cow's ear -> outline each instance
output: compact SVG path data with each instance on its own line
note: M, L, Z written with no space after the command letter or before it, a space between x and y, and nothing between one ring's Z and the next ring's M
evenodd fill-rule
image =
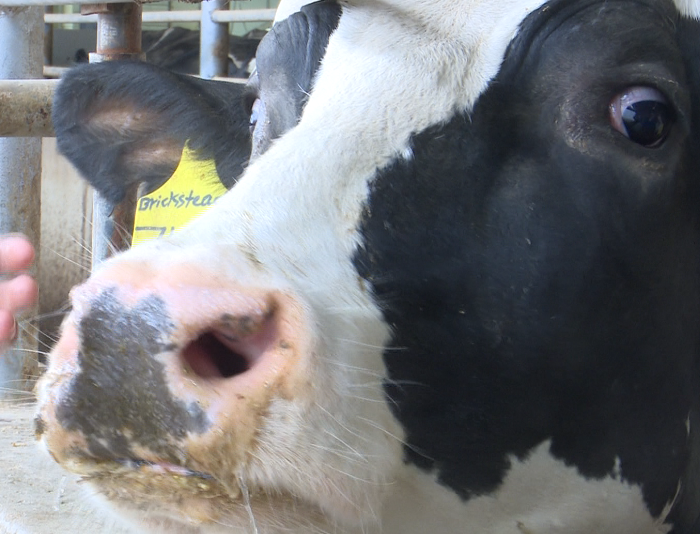
M59 150L106 199L115 203L121 201L129 189L144 184L147 190L153 190L168 179L176 168L186 141L203 158L214 158L221 181L230 188L247 164L250 151L249 119L242 105L242 85L232 83L208 81L173 73L146 63L129 61L82 65L70 70L58 86L54 100L53 120Z

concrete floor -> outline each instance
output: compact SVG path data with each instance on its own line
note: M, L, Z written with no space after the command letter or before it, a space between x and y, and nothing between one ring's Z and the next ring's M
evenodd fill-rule
M127 530L116 526L111 519L94 510L88 497L89 489L79 483L78 478L63 471L36 444L33 432L34 405L27 403L22 404L3 402L0 406L0 534L130 534Z

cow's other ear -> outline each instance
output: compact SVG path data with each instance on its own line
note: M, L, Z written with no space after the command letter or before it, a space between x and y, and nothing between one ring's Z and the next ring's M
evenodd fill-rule
M338 25L343 8L334 1L328 0L305 5L301 10L274 24L268 33L261 41L256 54L256 71L250 78L246 92L247 110L251 110L251 125L253 129L253 159L267 150L272 142L297 124L311 92L314 79L326 50L330 36ZM256 99L259 103L254 109Z
M133 61L122 61L78 66L68 71L58 86L54 100L53 120L59 149L102 196L114 203L121 201L128 190L141 184L149 191L158 187L170 177L178 164L185 141L200 157L215 160L219 176L226 187L231 187L243 170L250 153L249 118L242 105L242 85L225 82L208 81L170 72L150 64Z

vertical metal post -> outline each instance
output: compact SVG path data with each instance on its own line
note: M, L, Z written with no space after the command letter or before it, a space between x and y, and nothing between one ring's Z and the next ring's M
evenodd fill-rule
M54 24L44 24L44 65L49 66L53 65L53 30ZM45 6L45 13L53 13L53 6Z
M228 72L229 36L228 23L217 23L212 21L211 15L214 10L227 8L228 0L209 0L201 2L200 43L200 77L209 79L219 76L226 76Z
M125 3L123 4L86 4L80 7L82 15L98 13L96 52L89 55L91 63L121 59L146 59L141 49L142 8L140 4ZM95 193L93 197L93 237L92 241L93 269L113 252L126 249L130 246L136 202L136 192L134 191L121 203L115 207Z
M11 232L24 232L38 249L40 234L41 138L0 138L0 233ZM43 7L8 7L0 5L0 79L42 78L43 54ZM17 341L13 347L0 356L0 398L12 397L17 391L27 391L37 373L37 332L35 322L21 320ZM36 317L36 307L28 312Z
M142 8L140 4L132 3L117 3L113 4L85 4L81 6L81 15L98 14L96 52L89 55L90 63L120 59L144 59L141 49L141 34Z

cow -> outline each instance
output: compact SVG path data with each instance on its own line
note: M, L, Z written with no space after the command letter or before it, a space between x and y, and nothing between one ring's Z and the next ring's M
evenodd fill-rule
M697 534L700 530L700 153L700 3L692 0L346 0L298 124L270 145L210 211L171 237L144 244L109 260L71 295L73 306L40 384L36 429L38 439L60 465L82 476L113 511L145 532L208 534L229 532L382 534L535 533Z
M142 31L142 45L147 61L175 72L186 74L200 74L200 32L180 27L171 27L164 30ZM253 61L258 44L266 32L257 28L243 36L229 35L229 47L227 72L229 77L247 78L251 73Z
M146 61L173 72L196 75L200 73L200 36L198 31L190 30L180 27L171 27L164 30L147 30L142 32L141 37L142 47ZM266 34L265 30L255 29L242 36L229 35L228 77L248 78L254 65L255 52L261 39ZM89 63L89 53L83 48L79 48L75 53L73 59L74 64Z
M194 78L164 67L137 61L117 61L76 66L65 74L56 91L53 117L59 151L74 165L85 179L112 205L119 204L133 189L145 194L159 188L175 171L186 142L202 159L213 159L223 186L231 188L250 160L262 154L273 141L295 125L301 114L330 35L337 25L340 8L336 3L321 2L306 6L278 23L261 41L257 54L261 63L246 85Z

